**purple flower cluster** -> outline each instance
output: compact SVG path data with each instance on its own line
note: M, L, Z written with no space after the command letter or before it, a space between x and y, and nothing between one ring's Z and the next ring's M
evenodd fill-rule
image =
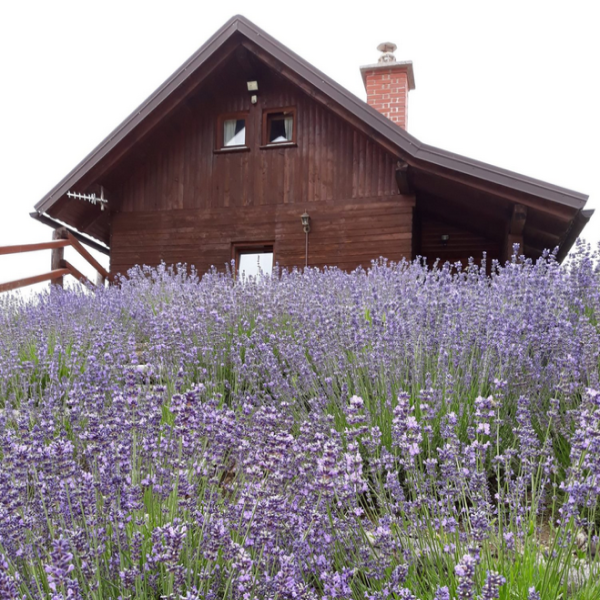
M213 598L250 599L417 598L494 600L513 570L503 570L536 535L535 528L559 509L561 522L593 527L600 490L600 362L600 275L585 248L569 267L561 267L550 257L535 264L517 260L496 269L491 277L476 267L427 269L417 262L394 265L382 261L350 274L335 269L282 272L273 277L242 283L216 270L200 278L184 269L138 269L116 286L91 294L54 290L29 304L2 299L0 319L0 598Z
M18 575L16 578L9 572L9 565L4 556L0 555L0 597L4 600L21 600L22 596L19 594L18 587Z

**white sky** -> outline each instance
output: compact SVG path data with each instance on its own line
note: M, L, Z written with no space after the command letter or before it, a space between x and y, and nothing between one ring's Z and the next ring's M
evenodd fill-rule
M52 231L28 217L35 203L122 121L230 17L241 13L359 97L365 98L359 66L377 61L377 44L388 40L398 44L397 59L414 61L416 89L410 93L408 130L423 142L591 195L587 208L600 208L600 76L600 20L593 0L543 1L390 0L386 2L318 1L286 3L263 0L217 2L174 0L163 2L124 0L2 1L0 11L0 245L47 241ZM0 256L0 282L47 271L51 254L47 251L14 257ZM584 231L584 237L595 243L600 240L600 216L595 215ZM66 259L76 262L68 248Z

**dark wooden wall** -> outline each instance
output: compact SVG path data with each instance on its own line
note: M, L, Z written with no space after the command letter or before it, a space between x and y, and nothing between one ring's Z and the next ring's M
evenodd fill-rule
M493 259L501 259L502 244L480 234L452 225L445 221L426 215L421 215L417 222L418 231L415 232L417 243L415 250L416 254L427 258L427 263L431 266L437 259L442 263L447 261L452 263L461 262L464 268L468 263L469 258L473 258L476 264L480 264L484 252L486 253L488 269ZM449 238L446 243L441 238L446 234Z
M383 256L393 260L411 257L413 197L399 195L394 175L397 158L385 151L334 113L257 61L245 63L234 57L173 115L161 125L134 156L120 163L119 169L106 177L106 183L117 199L117 211L111 215L111 272L123 272L137 263L149 264L187 262L202 272L214 265L220 268L232 258L232 243L273 242L276 261L282 266L304 265L305 239L299 216L306 210L311 216L309 264L313 266L337 265L346 269L369 265L372 259ZM297 147L260 148L262 109L296 106ZM218 115L241 110L250 112L246 136L249 152L214 152ZM249 78L259 81L258 104L253 107L245 84Z

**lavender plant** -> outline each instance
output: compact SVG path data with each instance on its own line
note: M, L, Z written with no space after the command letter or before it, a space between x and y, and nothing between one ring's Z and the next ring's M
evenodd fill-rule
M5 296L0 298L0 597L9 599L292 598L414 598L423 599L596 598L600 430L599 354L600 274L597 256L582 244L571 263L560 267L550 253L535 263L516 256L507 265L493 265L491 276L475 265L444 265L429 269L419 262L394 264L381 260L349 274L335 269L282 272L239 283L226 271L199 276L183 267L135 268L120 284L94 293L55 289L28 302Z

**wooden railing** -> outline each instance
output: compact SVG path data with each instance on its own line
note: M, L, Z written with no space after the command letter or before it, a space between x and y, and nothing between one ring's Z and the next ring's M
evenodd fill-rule
M51 265L51 270L46 273L0 284L0 292L5 292L41 282L48 281L55 285L64 286L64 276L71 275L76 279L91 285L103 286L110 275L107 271L70 232L63 228L58 228L53 233L53 240L49 242L33 244L6 246L0 248L0 255L6 255L50 249L52 250ZM67 245L71 247L92 265L97 272L97 280L94 284L74 266L64 259L64 249Z

